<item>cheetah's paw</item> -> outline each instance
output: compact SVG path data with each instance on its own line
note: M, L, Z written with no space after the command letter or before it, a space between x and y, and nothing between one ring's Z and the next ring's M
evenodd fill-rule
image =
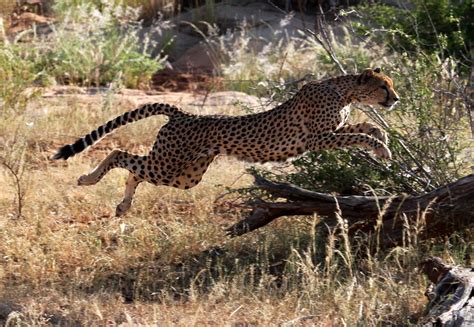
M78 178L77 183L79 186L92 185L97 183L97 180L89 175L83 175Z
M381 146L374 150L375 155L380 158L389 160L393 157L392 156L391 152L388 147L384 146Z
M118 206L117 204L116 211L116 216L118 217L122 216L128 211L131 206L131 202L126 202L122 201Z
M370 131L370 135L376 138L385 144L387 144L388 140L388 138L387 133L383 130L377 127L375 127Z

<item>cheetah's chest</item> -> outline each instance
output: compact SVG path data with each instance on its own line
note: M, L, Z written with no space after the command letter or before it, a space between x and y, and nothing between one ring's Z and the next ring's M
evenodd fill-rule
M339 129L340 128L344 125L345 125L348 119L350 112L350 106L346 106L340 111L339 115L340 119L338 124L337 125L335 130Z

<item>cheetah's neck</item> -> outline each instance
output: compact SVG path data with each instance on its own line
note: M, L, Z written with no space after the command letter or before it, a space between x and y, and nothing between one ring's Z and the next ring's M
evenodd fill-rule
M357 81L358 75L346 75L333 78L330 78L321 82L328 85L332 89L342 98L345 105L348 105L356 101L357 101L357 95L355 91L358 85Z

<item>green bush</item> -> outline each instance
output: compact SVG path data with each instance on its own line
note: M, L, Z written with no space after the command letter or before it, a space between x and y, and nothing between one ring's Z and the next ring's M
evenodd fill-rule
M0 116L11 110L16 112L23 111L26 107L27 100L34 94L30 92L26 92L27 88L39 77L39 74L35 72L33 62L26 60L21 56L21 52L18 46L6 43L0 44Z
M162 67L164 58L153 58L150 47L154 45L146 34L143 39L139 37L139 23L133 23L133 18L136 13L111 2L102 2L101 9L90 3L84 3L65 9L70 1L57 1L55 9L60 12L62 17L59 23L51 26L53 32L44 36L40 36L34 31L24 36L33 36L27 43L18 42L7 51L14 51L17 55L17 60L28 66L32 74L39 77L35 80L46 84L49 79L61 84L73 84L83 86L103 86L115 81L127 87L136 88L148 83L152 75Z
M391 47L399 52L410 51L434 53L446 58L451 56L459 60L468 68L470 64L470 47L474 39L474 33L472 29L472 4L468 1L430 0L416 0L412 2L413 8L398 8L385 5L373 5L359 7L357 12L362 16L362 21L354 24L363 35L375 35L384 41L388 40Z

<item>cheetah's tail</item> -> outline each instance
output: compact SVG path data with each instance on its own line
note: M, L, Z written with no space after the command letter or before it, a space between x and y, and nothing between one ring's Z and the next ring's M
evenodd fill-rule
M103 137L118 128L129 123L136 121L155 115L165 115L170 117L183 112L176 107L168 104L156 103L151 104L146 104L132 111L127 112L109 121L78 140L72 144L68 144L60 148L57 153L51 157L52 160L67 159L81 152L86 148L92 145L98 141Z

